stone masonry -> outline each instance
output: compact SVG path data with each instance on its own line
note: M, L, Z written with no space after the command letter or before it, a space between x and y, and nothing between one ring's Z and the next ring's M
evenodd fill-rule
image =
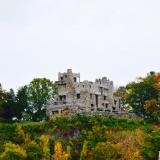
M113 94L113 82L108 79L105 77L101 78L103 79L98 79L97 78L95 82L85 81L81 82L80 79L80 74L74 73L73 74L71 69L68 69L66 73L59 73L58 76L58 80L56 83L58 86L58 94L55 98L48 101L46 107L46 114L50 116L54 114L63 114L72 115L78 113L82 113L93 114L97 112L103 113L114 112L121 112L120 98L118 97L114 97Z

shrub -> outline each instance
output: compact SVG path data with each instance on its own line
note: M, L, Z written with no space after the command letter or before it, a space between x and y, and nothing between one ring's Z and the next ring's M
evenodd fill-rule
M25 138L25 134L23 129L21 125L19 124L16 125L15 135L13 136L16 138L14 138L16 142L20 144L24 142Z
M70 156L69 154L64 151L63 152L62 144L60 142L56 142L54 146L54 153L52 157L52 160L68 160Z
M27 154L25 150L20 146L12 143L10 142L9 142L5 144L4 147L5 148L4 152L0 155L0 160L22 160L27 158Z
M144 156L145 160L151 160L158 159L158 151L160 151L160 129L159 131L155 131L151 133L152 134L146 136L145 141L145 142L141 151L142 155Z
M50 160L50 154L49 141L49 136L45 135L42 135L40 138L40 147L42 151L43 155L43 160Z
M34 141L33 140L24 145L24 149L25 148L28 155L28 159L31 160L40 160L42 158L42 154L40 146Z
M92 152L91 160L117 160L119 157L119 155L116 149L114 149L114 148L110 142L100 142L99 144L98 142L96 146L93 150L93 154Z

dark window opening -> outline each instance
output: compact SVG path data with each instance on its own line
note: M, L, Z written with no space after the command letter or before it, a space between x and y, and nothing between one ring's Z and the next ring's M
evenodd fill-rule
M95 95L96 101L96 105L98 108L98 95Z
M105 104L105 107L108 108L108 104Z
M52 111L53 116L54 115L60 113L57 111Z
M61 81L63 81L63 77L61 77Z
M66 100L66 95L62 95L60 96L59 97L60 101L61 101L65 102Z
M117 101L115 99L114 102L115 106L117 103Z
M59 96L59 97L59 98L61 102L63 97L61 96Z
M97 108L97 111L103 111L103 109L101 108Z
M104 100L108 99L107 98L107 96L104 96Z
M77 94L77 99L80 99L80 94Z
M103 88L101 87L99 88L101 93L103 92Z
M65 78L67 78L67 75L65 75Z
M77 82L77 78L75 76L74 78L74 82Z
M94 107L94 104L91 104L91 107Z

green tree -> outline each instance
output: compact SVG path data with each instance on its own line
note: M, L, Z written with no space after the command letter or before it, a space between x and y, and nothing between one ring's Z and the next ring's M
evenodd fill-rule
M160 150L160 131L155 131L153 132L149 135L146 136L144 145L143 146L141 152L143 156L145 159L146 160L152 160L156 159L154 160L158 159L158 155Z
M4 90L3 89L1 85L0 86L0 120L3 121L12 121L14 117L15 119L18 112L16 109L16 105L15 94L13 89L9 89L11 90L8 92Z
M31 81L29 85L26 86L27 103L28 103L24 113L25 117L29 117L28 118L27 120L36 121L41 121L46 119L45 106L46 103L49 99L54 97L57 92L57 87L53 82L48 79L44 78L36 78Z
M1 83L0 86L0 121L3 121L4 119L3 115L4 113L4 105L6 97L6 93L3 89Z
M153 114L151 115L147 107L145 107L148 102L151 101L155 100L157 103L155 104L158 108L159 96L159 90L154 87L157 82L155 76L157 75L153 72L151 72L144 78L138 78L138 80L137 82L133 82L129 83L126 87L127 91L126 89L125 99L127 104L132 107L133 111L138 115L145 116L152 118L155 118Z
M126 88L124 86L120 86L114 93L115 98L116 97L120 97L120 102L122 106L123 111L126 111L127 113L128 109L128 106L126 105L125 98Z
M28 104L27 91L27 86L22 86L24 87L19 88L17 92L16 99L18 113L17 114L17 118L18 120L22 120L23 116L23 112L24 113L26 108L28 108Z

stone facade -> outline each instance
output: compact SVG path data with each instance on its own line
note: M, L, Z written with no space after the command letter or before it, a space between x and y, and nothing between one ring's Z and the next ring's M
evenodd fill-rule
M118 97L114 97L113 94L113 82L104 77L102 79L98 79L94 82L85 81L81 82L80 79L80 74L74 73L73 74L71 69L68 69L66 73L59 73L58 76L58 80L56 83L58 86L58 95L53 99L49 100L46 106L46 109L47 115L51 116L53 114L65 114L72 115L76 113L85 113L92 114L96 112L100 112L104 113L111 112L119 112L121 111L120 98Z

